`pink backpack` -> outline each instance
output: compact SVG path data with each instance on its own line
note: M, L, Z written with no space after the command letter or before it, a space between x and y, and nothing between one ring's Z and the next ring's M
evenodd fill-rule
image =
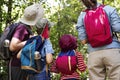
M85 26L88 39L88 41L91 45L93 47L98 47L106 45L111 43L112 42L112 38L110 25L108 17L106 13L103 9L104 5L102 5L96 8L97 9L87 10L85 11L86 13L84 20L85 24L84 22Z
M68 53L60 52L56 60L56 66L57 70L63 74L69 74L69 75L76 71L77 67L77 58L75 54L76 54L75 51L71 50L73 51L70 51L66 52Z

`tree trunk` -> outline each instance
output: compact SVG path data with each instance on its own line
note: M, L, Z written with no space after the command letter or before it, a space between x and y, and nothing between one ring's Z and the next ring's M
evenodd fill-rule
M2 14L4 12L2 12L3 0L1 0L0 3L0 35L1 37L2 29L2 21L3 23Z
M8 7L7 17L6 21L6 25L7 27L8 23L11 23L11 19L12 7L13 0L9 0L7 5Z

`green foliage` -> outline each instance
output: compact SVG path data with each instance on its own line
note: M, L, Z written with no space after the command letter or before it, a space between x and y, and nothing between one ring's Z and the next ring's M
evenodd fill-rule
M36 2L40 2L44 8L45 10L45 16L43 16L47 18L51 21L55 23L54 27L51 28L50 39L53 45L53 46L55 53L54 57L55 59L57 55L60 50L59 47L58 42L61 35L66 34L71 34L77 37L78 39L78 34L76 30L75 26L77 22L77 19L81 11L85 8L81 2L79 1L81 0L52 0L59 3L57 3L57 6L50 5L48 2L50 0L0 0L0 32L1 34L3 30L8 24L16 21L19 20L20 17L23 16L23 12L25 8L26 7L31 4L32 4ZM78 51L79 51L83 54L85 62L87 63L87 46L80 43L79 38L78 41ZM104 0L104 2L106 5L108 4L117 8L117 10L119 13L120 15L120 0ZM4 66L7 65L3 62L0 63L0 68L3 67L2 70L3 70L2 75L6 75L6 68ZM86 79L88 76L88 71L87 71L84 73L80 74L82 79L80 80L86 80ZM58 80L60 76L58 73L57 75L53 75L52 80ZM102 2L102 0L97 0L100 2ZM7 8L9 8L9 12L8 10ZM0 74L1 76L1 72Z
M60 80L60 74L52 73L51 74L51 79L54 80Z
M8 63L3 60L0 60L0 80L7 80L8 76L5 76L9 73L7 73L8 67L7 68L8 65L6 64Z

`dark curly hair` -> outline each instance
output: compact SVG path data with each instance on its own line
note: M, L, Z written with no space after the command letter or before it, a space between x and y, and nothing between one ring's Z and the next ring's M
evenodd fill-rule
M61 36L59 40L59 45L60 47L62 52L66 52L70 50L76 49L77 47L77 38L73 36L70 34L66 34L62 36Z

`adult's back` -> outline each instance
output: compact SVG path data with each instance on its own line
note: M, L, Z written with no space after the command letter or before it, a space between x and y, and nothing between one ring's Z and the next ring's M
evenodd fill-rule
M116 35L113 35L113 31L114 32L117 33L115 32L120 32L120 26L119 28L120 22L120 17L119 17L117 12L116 9L107 5L108 6L104 6L103 10L104 8L105 11L108 17L111 29L111 33L113 36L112 37L112 42L108 44L98 47L92 47L90 43L89 45L89 42L87 42L88 38L87 37L86 30L83 19L84 21L85 12L81 14L80 15L78 19L77 27L76 27L78 31L79 35L79 37L82 43L84 42L84 45L86 42L88 45L88 54L89 52L88 59L88 71L90 75L89 74L89 79L92 80L105 80L107 75L108 80L109 79L115 80L119 80L120 76L119 78L120 70L119 71L120 66L120 62L119 57L120 59L120 53L119 55L120 48L119 41L117 39ZM86 8L94 10L97 6L98 8L101 4L98 3L97 0L82 0L82 1L86 7ZM112 75L115 74L117 75Z
M108 17L106 13L103 8L104 8L104 5L101 5L96 8L94 9L86 9L85 11L86 13L84 18L84 22L87 36L88 42L89 44L90 42L90 44L93 48L96 47L94 48L104 46L111 43L112 41L112 35L113 37L112 33L111 28Z
M112 35L112 32L120 32L120 29L119 24L115 24L118 23L120 23L119 18L119 17L115 8L108 5L105 5L103 9L104 9L107 15L110 22L109 21L110 25L110 26L112 30L110 31L112 31L111 34ZM119 48L120 47L119 42L117 39L116 35L113 35L112 39L113 37L112 43L111 43L107 45L93 48L90 44L86 42L88 40L85 40L84 43L85 45L87 43L89 47L88 48L88 52L91 52L104 49L115 48ZM87 39L86 30L85 32L85 27L83 27L84 24L81 19L85 20L84 19L86 13L85 12L81 12L81 14L79 16L78 21L76 27L76 28L79 32L79 35L81 35L81 34L85 36L79 36L80 40L82 41L86 38ZM97 6L100 6L102 4L98 3Z
M14 56L13 51L12 53L9 49L9 47L11 40L11 39L15 31L15 30L19 25L19 23L14 23L12 24L11 24L5 28L0 38L0 45L1 43L0 48L0 58L3 60L9 60L10 59L13 54Z
M26 40L29 39L30 34L24 24L20 24L16 29L11 41L10 45L10 49L14 51L15 53L15 55L10 59L9 68L9 76L11 80L14 80L19 78L20 79L24 79L27 74L26 73L21 71L21 67L20 69L21 64L19 59L17 59L17 56L16 58L18 52L21 48ZM16 74L17 74L15 77L11 77ZM22 72L23 75L21 75Z
M20 45L20 46L22 46L21 41L25 41L30 38L29 37L31 33L30 32L29 33L27 28L26 25L21 23L16 29L11 41L10 48L12 50L15 52L16 52L15 55L13 56L13 59L11 63L11 65L13 65L13 66L20 66L20 63L18 63L16 64L17 60L19 62L19 59L16 58L16 56L18 52L21 49L21 47L18 48L18 47L15 47L14 43L17 43L18 42L18 46ZM15 58L16 60L14 60ZM13 46L13 47L12 47ZM14 47L15 47L15 48ZM18 65L17 64L18 64Z
M12 38L10 45L10 50L12 51L16 51L16 54L17 54L18 51L25 45L26 41L30 36L28 35L30 35L27 31L26 27L22 26L25 25L31 29L31 27L33 27L35 25L39 18L42 18L44 14L44 11L40 4L36 4L38 3L31 5L25 8L23 16L20 20L20 23L21 21L22 25L18 26L15 32L15 33ZM19 59L18 60L15 54L15 56L11 59L10 63L11 65L10 69L11 67L10 71L11 69L10 76L11 78L9 79L14 80L22 80L26 79L27 75L26 72L22 71L21 68L21 63Z

